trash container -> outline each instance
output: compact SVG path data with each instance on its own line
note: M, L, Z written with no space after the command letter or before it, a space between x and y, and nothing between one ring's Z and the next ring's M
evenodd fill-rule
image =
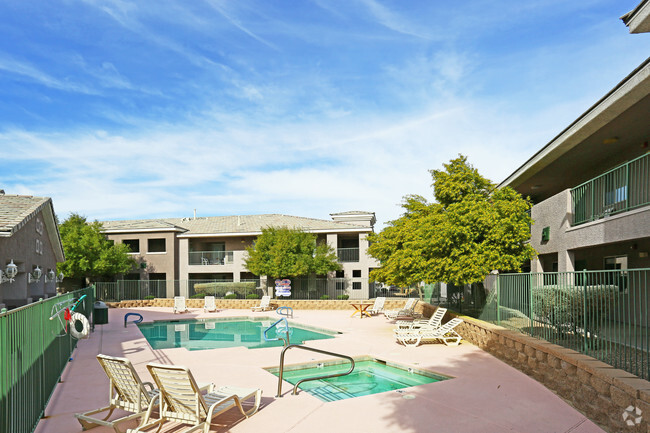
M100 301L96 301L94 304L94 308L93 313L94 320L93 322L95 325L108 324L108 306L104 302Z

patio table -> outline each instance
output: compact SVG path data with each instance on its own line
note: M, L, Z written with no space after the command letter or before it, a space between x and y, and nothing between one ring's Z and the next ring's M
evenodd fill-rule
M362 319L364 315L368 317L373 317L366 311L370 306L374 305L374 303L366 302L350 302L350 304L355 310L355 312L350 317L354 317L354 315L359 314L361 319Z

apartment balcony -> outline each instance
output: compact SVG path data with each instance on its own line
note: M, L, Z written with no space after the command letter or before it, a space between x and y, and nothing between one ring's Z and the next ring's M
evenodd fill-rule
M194 251L189 253L189 265L228 265L234 263L234 251Z
M359 262L359 247L355 248L337 248L337 254L339 262Z
M619 166L570 190L573 219L572 226L583 224L595 220L631 210L650 204L650 153L640 157Z

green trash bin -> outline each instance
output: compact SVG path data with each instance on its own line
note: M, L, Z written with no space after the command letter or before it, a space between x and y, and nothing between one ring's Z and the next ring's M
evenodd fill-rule
M94 304L93 316L94 318L94 325L108 324L108 306L104 302L100 301L96 301Z

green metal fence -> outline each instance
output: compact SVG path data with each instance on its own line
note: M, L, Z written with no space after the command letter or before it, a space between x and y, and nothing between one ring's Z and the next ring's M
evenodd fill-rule
M571 193L573 217L573 225L577 225L636 208L650 203L650 154L646 154L611 170L572 189Z
M590 271L559 273L508 274L495 276L487 286L487 301L479 318L583 353L646 379L650 379L650 332L648 320L649 295L648 288L650 269L632 269L634 270Z
M75 310L90 318L94 301L94 289L88 288L34 303L0 314L0 432L15 433L26 433L33 432L44 413L47 404L76 344L76 340L64 331L58 317L49 320L56 310L55 304L79 298L85 293L86 297Z

